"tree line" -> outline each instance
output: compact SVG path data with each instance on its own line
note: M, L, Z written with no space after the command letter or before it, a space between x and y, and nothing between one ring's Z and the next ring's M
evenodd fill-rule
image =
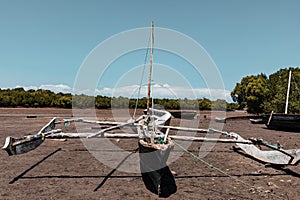
M229 103L224 100L219 99L214 101L204 98L195 100L183 99L154 99L153 103L166 109L207 110L231 110L240 109L246 110L250 113L254 113L258 114L263 113L269 113L272 111L279 113L284 112L285 106L289 71L292 70L292 76L290 89L288 113L300 113L300 68L291 68L281 69L274 73L268 76L262 73L257 75L245 76L241 80L235 87L231 93L231 97L235 103ZM121 108L146 108L147 102L147 98L142 98L138 100L133 98L119 97L111 97L98 95L97 97L85 95L73 95L69 93L55 93L49 90L37 89L39 90L24 90L23 88L7 89L0 89L0 107L47 107L70 108L74 107L83 108L91 108L93 107L98 109Z
M16 88L14 89L0 89L0 107L46 107L69 108L75 107L80 108L91 108L93 107L98 109L121 108L146 108L147 103L147 99L145 98L138 99L122 97L111 97L98 95L97 97L85 95L73 95L69 93L55 93L49 90L37 89L39 90L27 90L27 91L22 88ZM237 104L232 103L228 103L224 100L218 100L212 101L206 98L194 100L184 99L165 99L154 99L153 102L155 106L158 105L166 109L181 109L208 110L213 109L217 110L236 109Z
M291 67L289 68L281 69L274 73L268 76L264 74L253 75L249 76L243 77L240 83L237 83L234 89L231 93L232 98L234 102L238 103L238 109L244 109L251 113L269 113L273 111L277 113L283 113L285 110L285 106L287 94L288 83L289 75L289 71L292 70L292 76L291 80L290 89L288 109L288 113L300 113L300 68Z

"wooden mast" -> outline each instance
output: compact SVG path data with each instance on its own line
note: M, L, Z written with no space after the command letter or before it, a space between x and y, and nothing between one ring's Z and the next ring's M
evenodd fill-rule
M286 115L288 111L288 105L289 97L290 87L291 77L291 73L292 73L290 69L289 73L288 86L286 98L285 113Z
M152 20L151 27L152 27L151 34L151 38L152 44L151 42L150 57L150 65L148 77L148 87L147 104L147 114L149 114L150 103L151 93L151 77L152 71L153 55L154 39L154 23Z

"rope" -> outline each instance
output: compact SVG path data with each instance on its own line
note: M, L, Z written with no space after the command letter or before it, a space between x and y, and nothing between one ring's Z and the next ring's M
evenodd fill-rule
M134 111L133 116L134 120L136 116L137 106L138 108L138 103L140 96L141 88L143 83L143 79L145 71L147 60L149 52L150 40L151 37L149 35L148 43L148 47L146 51L146 54L144 59L144 63L143 67L142 74L138 90L138 94L136 102Z
M227 176L233 179L238 182L242 183L245 187L248 187L253 189L261 193L263 192L263 191L237 178L229 174L217 167L210 163L209 163L202 159L198 156L186 149L179 144L173 140L172 140L176 146L177 145L180 148L185 152L189 154L194 158L202 163L215 170L226 176ZM271 193L269 194L277 198L282 199L284 198L272 193Z

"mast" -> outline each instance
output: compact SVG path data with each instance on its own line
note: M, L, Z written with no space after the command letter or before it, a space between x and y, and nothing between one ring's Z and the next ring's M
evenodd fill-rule
M150 57L150 65L148 77L148 88L147 105L147 114L149 114L150 101L151 95L151 77L152 71L153 55L154 39L154 23L152 20L151 27L152 27L151 30L151 38L152 44L151 42Z
M289 95L290 89L291 75L292 71L290 69L289 73L288 86L286 98L285 113L286 115L288 111L288 107Z

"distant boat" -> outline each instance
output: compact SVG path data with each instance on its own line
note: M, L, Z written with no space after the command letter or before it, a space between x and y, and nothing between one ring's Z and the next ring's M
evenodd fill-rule
M186 119L194 119L197 113L196 111L169 111L173 117L177 118Z
M272 114L263 116L263 120L268 128L271 129L283 130L290 131L300 131L300 115L298 114L287 114L281 113Z
M222 118L216 117L215 120L215 122L220 123L226 123L226 118Z
M287 92L286 98L285 113L273 113L273 111L272 110L271 114L263 116L263 120L266 125L269 129L273 129L289 131L300 131L300 114L289 114L287 113L288 109L289 94L290 90L290 85L292 73L292 71L289 71L289 76Z
M250 122L253 124L264 124L264 120L262 119L254 119L250 118Z

